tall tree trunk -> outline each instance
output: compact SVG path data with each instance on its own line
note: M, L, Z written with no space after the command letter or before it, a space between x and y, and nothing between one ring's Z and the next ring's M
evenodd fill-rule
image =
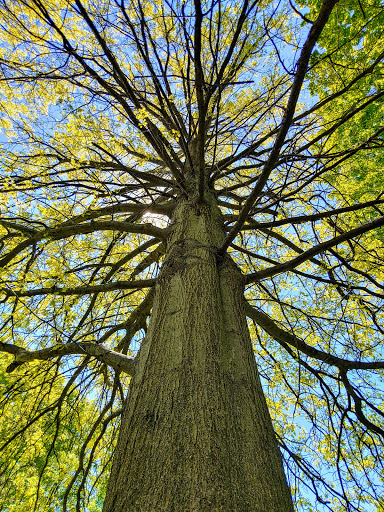
M180 202L174 214L172 232L168 241L166 258L160 274L149 330L138 355L137 366L125 410L104 506L104 512L216 512L292 512L293 508L269 414L258 376L243 306L243 285L240 271L229 257L219 258L216 252L224 237L223 224L219 211L213 198L202 207L185 200Z

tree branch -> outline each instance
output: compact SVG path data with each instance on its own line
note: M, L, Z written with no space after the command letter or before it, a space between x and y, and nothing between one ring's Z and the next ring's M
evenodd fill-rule
M321 212L316 214L301 215L299 216L284 219L274 220L270 222L255 223L254 226L255 229L262 228L272 228L277 227L288 224L299 224L308 222L312 222L348 212L357 211L373 206L379 205L384 203L384 200L374 200L366 202L349 206Z
M32 351L27 350L19 346L0 342L0 351L9 353L15 355L15 360L7 367L6 371L10 373L23 364L36 360L46 361L58 357L69 355L86 355L94 357L98 360L117 370L132 376L134 369L134 358L132 358L109 349L103 345L88 342L84 342L63 344L58 344L44 349Z
M71 218L66 221L65 224L69 224L80 223L89 220L104 216L111 216L123 213L134 213L143 214L147 212L153 214L165 215L169 216L171 213L174 206L173 204L168 202L169 203L158 204L154 203L144 204L138 204L134 203L130 204L124 203L119 203L107 207L94 210L90 209L79 215Z
M318 39L333 9L338 0L324 0L317 18L312 26L302 50L300 57L297 63L297 70L290 94L284 116L273 147L262 172L251 193L248 197L241 212L240 213L238 219L227 236L220 250L221 252L225 252L238 234L246 220L251 209L267 181L269 176L272 171L279 156L280 151L292 121L295 112L298 99L307 70L308 64L312 50Z
M81 295L127 289L141 289L155 286L157 279L153 279L130 281L120 281L96 285L89 285L69 288L53 286L51 287L45 287L33 290L13 290L9 288L1 288L0 291L9 296L22 297L30 297L42 295L56 295L60 296L75 295Z
M19 244L0 260L0 267L7 265L12 259L29 246L34 244L46 238L54 240L58 240L72 236L82 234L86 234L98 231L113 231L144 234L162 239L166 237L168 229L159 228L149 223L140 224L118 221L93 221L83 224L63 225L59 227L51 228L40 232L24 241Z
M361 362L344 359L322 351L305 343L303 340L291 333L286 331L280 327L265 313L253 307L245 300L245 312L247 316L253 320L266 332L281 345L288 344L304 353L310 357L345 370L361 369L365 370L384 369L384 361Z
M245 276L245 282L248 284L276 275L280 273L292 270L301 264L314 256L323 252L341 243L379 227L384 226L384 216L380 216L370 222L356 228L348 231L325 242L319 244L303 252L298 256L286 262Z

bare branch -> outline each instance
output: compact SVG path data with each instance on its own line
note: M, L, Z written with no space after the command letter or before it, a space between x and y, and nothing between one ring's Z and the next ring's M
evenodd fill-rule
M158 279L154 278L153 279L130 281L120 281L107 283L96 285L90 285L75 287L69 287L69 288L53 286L32 290L13 290L9 287L0 289L0 291L9 296L22 297L32 297L42 295L56 295L60 296L77 295L82 295L128 289L138 289L154 287Z
M0 351L10 353L15 356L15 360L7 367L7 372L10 373L23 364L29 362L36 360L46 361L55 358L60 358L69 355L86 355L94 357L98 360L110 366L116 370L125 372L129 375L133 375L134 363L134 358L132 358L114 351L100 344L85 342L63 344L59 344L43 349L34 351L30 351L18 346L0 342Z
M297 64L297 70L284 116L282 121L272 150L261 174L254 188L248 197L239 215L238 219L227 236L221 248L221 252L225 252L241 229L247 218L250 211L268 179L280 154L280 150L284 142L285 138L293 119L298 99L307 70L309 60L312 50L318 39L333 9L338 0L325 0L322 5L318 17L312 26L302 50L301 55Z
M291 333L286 331L277 325L268 315L253 307L246 301L245 308L246 315L253 320L266 332L279 343L290 345L310 357L345 370L360 369L371 370L384 368L384 361L378 361L366 362L347 360L319 350L314 347L307 344L301 339Z
M308 222L312 222L348 212L359 211L363 209L379 205L384 203L384 200L374 200L367 202L344 207L336 208L332 210L324 211L314 214L302 215L294 217L283 219L276 220L269 222L262 222L260 223L251 221L250 223L254 229L263 228L273 228L281 226L288 224L299 224Z
M28 247L44 239L58 240L70 237L76 235L92 233L98 231L114 231L130 233L136 233L148 235L162 239L166 237L168 233L167 229L160 228L148 223L144 224L138 224L126 222L114 221L91 221L90 223L84 224L63 225L60 227L52 228L42 231L19 244L0 260L0 267L4 267L15 257Z
M360 235L382 226L384 225L384 216L381 216L357 228L345 232L327 241L314 246L308 250L304 251L298 256L284 263L250 274L245 277L245 281L247 284L258 281L285 272L292 270L301 264L314 256L323 252L341 243L352 239Z

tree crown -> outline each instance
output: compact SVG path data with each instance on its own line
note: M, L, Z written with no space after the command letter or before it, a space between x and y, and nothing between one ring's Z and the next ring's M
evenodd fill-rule
M198 210L213 202L220 210L224 235L216 256L229 253L244 273L246 309L257 358L297 506L310 511L312 496L319 510L355 510L379 504L378 487L384 475L379 453L384 433L382 428L383 320L383 205L381 167L383 135L383 8L377 0L363 6L359 1L290 2L174 1L0 0L1 124L3 131L0 207L2 321L0 350L14 356L6 362L9 373L28 371L32 378L3 379L5 406L29 410L14 429L22 436L37 424L47 442L36 467L37 497L45 495L42 507L52 506L49 478L42 478L54 457L70 457L57 447L65 436L76 440L81 455L73 479L64 482L64 510L74 488L79 510L97 486L103 492L102 474L109 461L104 447L111 441L139 343L145 335L159 269L166 250L174 209L183 200ZM72 417L66 408L73 407L90 425L90 434L82 433L80 441L69 427ZM95 418L90 418L89 394L98 395ZM65 377L60 384L53 384L52 375ZM11 474L5 462L3 475ZM22 399L29 386L30 398Z

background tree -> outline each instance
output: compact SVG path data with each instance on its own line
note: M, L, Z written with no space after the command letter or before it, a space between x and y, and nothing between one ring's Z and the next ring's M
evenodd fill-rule
M4 418L14 417L13 433L4 422L7 463L3 471L5 488L15 468L23 475L24 461L36 460L38 489L35 510L45 510L52 472L79 450L76 464L58 486L62 510L91 510L99 505L118 427L120 431L104 511L217 510L292 510L278 450L259 380L260 375L295 506L304 510L368 510L378 507L384 469L379 455L383 438L382 263L382 189L378 172L383 142L382 29L383 10L379 2L312 3L207 1L182 2L46 0L1 0L1 122L5 133L2 152L1 208L2 351L14 356L6 364L9 377L2 377ZM34 435L47 441L34 454Z
M74 492L66 496L66 488L70 488L73 475L69 468L83 465L83 478L79 489L86 504L86 510L93 511L101 510L107 474L102 469L106 467L110 455L106 449L112 443L104 428L114 418L105 414L102 422L94 422L94 416L100 405L98 400L90 400L81 396L86 387L86 382L81 379L66 379L66 373L60 372L57 363L42 366L35 361L10 375L5 374L5 368L11 364L13 356L2 354L2 371L0 378L2 393L0 431L2 441L0 463L1 511L14 512L29 512L33 510L48 512L60 509L65 498L70 509L74 510L79 494ZM99 468L97 473L91 471L81 459L87 448L92 451Z

